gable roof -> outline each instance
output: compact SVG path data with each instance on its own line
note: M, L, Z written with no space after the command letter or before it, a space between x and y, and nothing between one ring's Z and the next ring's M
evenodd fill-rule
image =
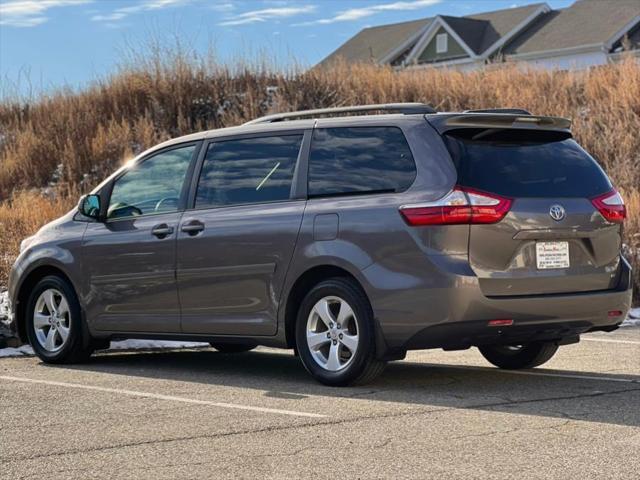
M484 32L480 51L484 52L496 42L510 33L519 25L538 10L550 9L546 3L536 3L524 6L470 15L466 17L474 20L487 21L488 25Z
M424 18L417 20L366 28L362 30L323 60L320 64L326 64L341 58L349 62L379 62L391 53L418 35L432 22L433 18Z
M348 62L364 62L387 63L413 45L429 27L436 18L423 18L417 20L366 28L362 30L319 63L326 64L341 58ZM509 33L546 3L537 3L524 6L470 15L463 17L439 16L463 41L469 49L478 55Z
M505 54L526 54L593 45L603 45L609 41L635 18L640 17L640 0L619 0L613 1L591 0L579 0L567 8L546 13L520 34L503 50Z
M441 16L439 17L449 25L475 54L483 53L481 49L483 41L484 33L489 25L489 22L485 20L479 20L463 17Z
M512 8L507 11L501 10L465 17L437 16L424 32L407 57L406 63L413 63L419 61L424 50L430 43L433 37L441 27L448 31L467 54L471 61L486 57L518 33L521 29L529 24L539 15L549 10L548 4L540 3L517 8ZM450 60L443 59L444 63Z

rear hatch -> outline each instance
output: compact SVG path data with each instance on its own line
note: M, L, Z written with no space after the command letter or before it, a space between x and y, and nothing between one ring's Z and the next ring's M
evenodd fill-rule
M469 251L470 265L478 277L483 293L488 296L504 296L571 293L612 289L617 285L620 267L621 225L625 212L621 199L596 161L572 139L567 125L553 120L545 122L545 117L531 117L523 122L523 118L513 117L509 121L471 124L442 129L443 137L454 162L458 175L458 188L466 193L472 206L474 193L484 200L494 198L508 206L508 212L496 223L470 222ZM536 124L535 118L544 119Z

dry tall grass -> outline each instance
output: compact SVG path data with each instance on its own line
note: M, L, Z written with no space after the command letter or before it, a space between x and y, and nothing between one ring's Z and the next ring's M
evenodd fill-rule
M235 125L257 116L277 111L355 104L412 101L428 102L440 110L518 106L540 114L567 116L574 120L573 132L578 141L600 161L617 186L625 192L631 216L627 226L627 243L632 244L632 237L640 232L640 66L632 60L582 72L526 71L513 67L494 68L472 73L438 70L409 71L400 73L367 65L339 65L328 70L316 69L300 72L277 73L266 68L246 67L229 68L201 59L159 51L142 61L138 58L135 64L81 92L62 91L30 102L8 101L0 102L0 200L5 202L0 211L1 232L0 259L15 254L18 237L35 229L37 221L27 220L21 223L21 213L31 209L20 190L46 187L54 181L57 190L87 190L125 159L162 140L200 130ZM70 207L77 200L61 194L59 202ZM54 209L43 210L42 222L59 212ZM6 268L0 265L0 285L6 280ZM23 226L8 231L12 221ZM640 262L635 252L636 273L640 268Z

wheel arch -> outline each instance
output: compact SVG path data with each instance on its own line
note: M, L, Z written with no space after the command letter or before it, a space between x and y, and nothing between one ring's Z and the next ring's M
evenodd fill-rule
M284 319L285 327L285 334L287 347L291 348L295 348L295 328L297 313L301 303L308 291L314 286L324 280L337 277L348 278L354 281L366 296L366 291L362 284L355 275L343 267L329 264L312 266L297 277L289 291L286 302Z
M26 320L27 314L26 309L30 293L37 283L43 278L47 276L57 276L68 282L71 287L76 291L76 296L78 293L74 284L69 276L64 270L57 266L49 264L40 265L32 269L24 278L20 284L17 290L15 311L16 317L16 329L19 337L25 344L28 340L27 337Z

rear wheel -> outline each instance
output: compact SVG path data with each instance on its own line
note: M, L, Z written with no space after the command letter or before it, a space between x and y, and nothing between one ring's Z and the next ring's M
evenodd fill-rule
M88 334L83 324L80 306L76 295L71 285L65 280L57 276L47 276L38 282L30 295L26 311L27 333L30 344L40 359L47 363L72 363L86 361L93 352L93 343L91 338L85 338Z
M513 345L498 345L479 347L481 354L491 363L499 368L508 369L522 369L533 368L542 365L552 358L558 349L558 345L553 342L532 342L527 344Z
M222 353L241 353L245 352L250 351L256 348L256 344L243 344L221 343L217 343L213 342L209 344L218 351Z
M386 363L375 358L375 348L373 314L366 296L354 281L344 278L335 278L319 283L305 297L298 312L296 327L296 344L298 353L304 366L315 379L324 384L332 386L344 386L356 383L366 383L371 381L381 373Z

